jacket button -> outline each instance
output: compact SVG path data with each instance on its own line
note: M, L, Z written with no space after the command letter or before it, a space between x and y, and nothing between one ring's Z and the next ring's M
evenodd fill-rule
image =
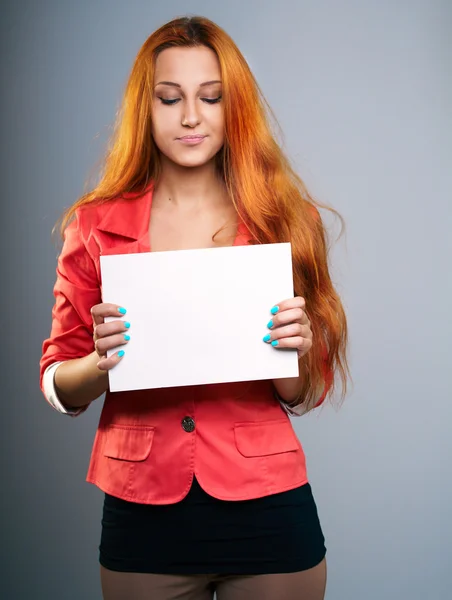
M189 417L185 417L182 421L182 428L187 432L193 432L195 428L195 423L193 418Z

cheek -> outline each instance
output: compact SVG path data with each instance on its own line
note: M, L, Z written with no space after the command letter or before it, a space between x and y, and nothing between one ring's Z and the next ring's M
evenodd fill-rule
M177 121L177 117L174 113L177 111L163 111L158 107L152 111L152 134L157 144L164 143L173 132L174 135L174 125Z
M218 112L217 116L216 114L216 119L217 127L219 131L223 131L224 129L224 110L222 109L221 108Z
M162 128L157 127L153 129L152 135L154 142L157 147L163 154L168 155L171 151L171 147L169 134Z
M219 112L215 115L211 115L209 125L211 128L212 132L214 132L216 137L220 139L224 139L224 116L223 111Z

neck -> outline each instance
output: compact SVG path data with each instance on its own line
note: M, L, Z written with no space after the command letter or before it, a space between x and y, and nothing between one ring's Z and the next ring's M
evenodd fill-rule
M166 160L162 160L161 174L155 188L154 197L162 202L170 200L173 205L180 206L194 207L198 205L215 205L229 203L224 185L215 170L215 164L213 160L206 164L199 167L184 167Z

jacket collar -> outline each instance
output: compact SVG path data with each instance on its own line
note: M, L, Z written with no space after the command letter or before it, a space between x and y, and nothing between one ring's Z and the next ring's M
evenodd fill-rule
M140 239L148 230L153 191L153 184L151 183L146 188L144 194L140 195L136 192L123 193L121 197L114 201L101 204L103 215L96 229L135 240Z

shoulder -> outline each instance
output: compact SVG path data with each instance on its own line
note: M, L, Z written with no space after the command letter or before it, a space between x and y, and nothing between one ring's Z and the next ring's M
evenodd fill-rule
M74 213L74 220L70 223L82 232L89 232L89 230L96 228L102 221L109 212L117 203L121 202L120 197L104 201L94 200L77 208Z
M74 226L78 231L83 240L88 240L94 230L100 230L120 234L135 233L134 229L139 228L150 207L152 192L152 188L149 184L146 189L142 191L132 192L126 192L106 200L94 200L77 208L74 214Z

